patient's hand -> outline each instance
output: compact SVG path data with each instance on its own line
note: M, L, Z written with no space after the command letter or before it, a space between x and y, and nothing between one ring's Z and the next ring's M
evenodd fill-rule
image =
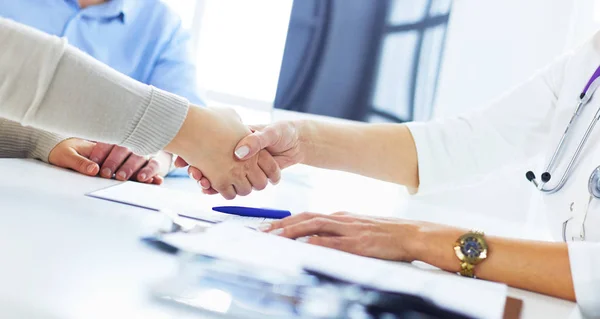
M233 154L237 143L252 132L241 121L238 115L230 109L214 108L201 108L191 107L184 123L174 140L168 145L167 149L179 155L178 166L184 166L188 163L199 168L195 171L202 172L202 176L211 186L211 193L219 193L227 199L232 199L237 195L248 195L253 189L265 189L269 179L279 181L279 168L275 160L267 153L260 155L248 157L247 161L237 161Z
M117 172L117 179L122 180L132 179L141 182L157 184L161 184L164 180L160 175L162 166L162 171L166 172L170 164L170 153L158 154L155 158L149 159L133 154L126 149L116 146L100 143L96 143L75 138L71 138L63 141L57 145L51 152L49 156L49 163L60 167L72 169L80 173L90 176L96 176L100 171L101 164L103 169L108 168L113 172ZM114 174L104 175L102 177L112 178ZM125 175L118 173L125 172Z
M260 177L251 179L252 187L255 190L264 190L267 185L267 179L271 184L275 184L279 183L281 176L280 169L274 158L266 151L259 152L257 162L263 173L262 175L258 172L254 175ZM204 176L201 170L192 166L188 166L188 173L192 179L196 180L199 186L203 189L203 193L210 195L219 194L216 190L212 188L210 181ZM181 168L189 165L185 160L180 157L178 157L175 162L175 166ZM262 177L263 174L266 178L266 179Z
M171 162L171 154L164 152L160 152L155 155L150 157L142 156L132 153L129 149L121 146L102 143L97 143L89 157L91 160L101 166L100 172L100 176L104 178L115 178L122 181L128 180L132 180L144 183L160 184L164 181L164 177L168 172Z
M50 164L61 167L70 169L89 176L94 176L98 174L100 165L88 159L96 143L91 142L74 138L70 138L63 141L56 145L50 153L48 160Z

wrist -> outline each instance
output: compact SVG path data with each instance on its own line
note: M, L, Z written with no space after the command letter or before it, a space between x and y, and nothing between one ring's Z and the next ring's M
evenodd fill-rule
M427 223L419 227L415 235L415 239L408 248L408 254L415 260L421 261L447 271L456 272L460 271L460 263L455 254L454 249L454 244L458 238L466 232L465 230L448 226Z
M310 159L315 152L315 139L319 137L315 133L316 128L314 122L309 120L299 120L291 122L295 128L297 133L298 139L298 147L300 155L300 163L303 164L310 165L311 161Z
M190 106L184 121L175 137L171 141L165 148L164 150L170 153L182 155L184 158L188 151L194 147L198 148L196 141L194 141L194 137L198 135L198 131L204 127L203 123L207 123L206 117L208 116L207 109L191 106Z

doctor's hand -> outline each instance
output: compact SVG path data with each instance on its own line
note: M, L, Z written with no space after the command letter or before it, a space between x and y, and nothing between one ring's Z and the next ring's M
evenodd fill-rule
M280 170L275 160L267 152L249 157L247 161L237 161L233 155L236 143L252 132L241 121L238 115L232 109L218 108L205 108L191 107L184 123L178 134L167 147L168 150L179 155L176 165L180 167L188 164L192 166L189 170L194 179L199 180L203 179L210 185L204 192L219 193L226 199L232 199L239 195L247 195L254 189L265 189L269 179L278 181L280 177ZM196 171L198 175L192 174Z
M307 213L298 214L284 219L264 224L259 227L262 231L287 238L300 240L312 244L339 250L354 254L381 259L410 262L419 258L419 252L426 250L423 246L425 241L419 240L422 233L433 233L430 231L449 233L452 240L460 236L461 230L453 227L417 221L388 218L367 217L341 212L330 215Z
M264 149L271 154L281 169L300 163L304 159L301 140L301 135L299 132L299 122L283 121L268 125L256 126L251 126L253 133L247 136L237 144L235 152L236 157L241 160L245 160L253 156Z

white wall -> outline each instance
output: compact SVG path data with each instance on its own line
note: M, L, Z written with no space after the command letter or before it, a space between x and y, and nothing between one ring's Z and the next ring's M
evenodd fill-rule
M443 67L441 71L435 114L437 116L453 115L472 108L482 106L506 90L525 80L538 69L549 63L564 50L571 23L571 14L573 10L573 0L504 0L500 1L486 0L455 0L453 8L449 28Z
M507 90L519 84L567 50L579 44L590 36L599 26L600 0L454 0L443 65L441 72L434 116L438 117L455 115L473 108L482 107ZM471 210L489 210L492 214L505 216L512 219L532 220L537 218L524 212L534 188L524 179L524 173L531 166L524 164L491 175L482 183L437 196L433 200L446 204L456 203L458 207L466 206Z

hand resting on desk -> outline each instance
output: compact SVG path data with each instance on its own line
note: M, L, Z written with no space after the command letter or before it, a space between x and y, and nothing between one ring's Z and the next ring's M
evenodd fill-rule
M117 180L129 180L160 185L164 181L163 176L167 174L171 159L171 155L165 152L161 152L150 158L145 157L134 154L126 148L118 146L101 143L97 143L75 138L71 138L63 141L56 145L50 154L48 159L50 163L57 166L74 170L82 174L90 176L100 176L106 178L113 178L113 174Z

